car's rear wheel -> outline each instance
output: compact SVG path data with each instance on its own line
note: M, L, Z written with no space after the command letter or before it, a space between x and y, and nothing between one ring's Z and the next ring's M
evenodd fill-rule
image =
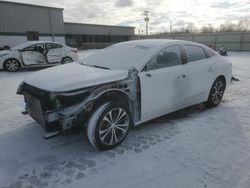
M62 59L62 64L65 64L73 62L73 61L70 57L66 57Z
M217 106L221 101L222 100L226 85L224 84L226 84L224 79L220 77L221 78L217 78L213 84L211 89L210 92L207 102L207 105L211 107Z
M19 70L21 66L20 65L19 61L15 59L9 59L5 61L4 64L4 69L11 72L15 72Z
M131 120L129 111L128 110L127 106L121 103L113 102L108 102L103 104L95 110L90 119L87 126L87 135L88 139L92 145L98 149L102 150L106 150L111 149L121 144L126 137L128 133Z

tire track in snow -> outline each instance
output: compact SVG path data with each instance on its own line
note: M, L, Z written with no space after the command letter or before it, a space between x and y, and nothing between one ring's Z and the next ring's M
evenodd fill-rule
M60 187L60 185L67 185L71 183L85 178L93 174L98 173L98 170L114 164L118 162L120 158L129 157L130 155L134 155L155 146L159 143L164 142L180 133L178 129L174 124L181 116L183 119L191 117L189 113L180 111L179 113L173 114L159 118L140 126L136 129L131 130L129 135L123 144L113 150L101 152L91 149L83 152L79 152L80 155L73 155L71 159L62 160L55 156L51 155L39 157L35 159L35 163L41 163L41 168L33 169L29 169L24 172L12 183L5 187L15 187L17 184L20 188L29 186L40 187ZM50 148L56 152L57 149L70 145L72 146L82 141L81 139L81 135L75 135L75 137L69 141L62 142L54 145ZM196 108L192 113L198 113Z

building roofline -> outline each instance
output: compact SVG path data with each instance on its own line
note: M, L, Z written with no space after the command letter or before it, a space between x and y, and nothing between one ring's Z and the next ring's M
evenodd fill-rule
M96 26L100 26L100 27L104 26L109 27L113 27L128 28L136 28L131 26L126 26L112 25L97 24L82 23L68 22L64 22L64 24L70 24L83 25Z
M55 9L64 10L64 8L54 7L39 5L37 5L25 3L15 2L5 1L1 0L3 1L0 1L0 3L3 3L14 4L28 6L37 7L46 8Z

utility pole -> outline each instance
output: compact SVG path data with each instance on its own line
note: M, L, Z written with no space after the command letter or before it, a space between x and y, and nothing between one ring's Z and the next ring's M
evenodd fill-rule
M169 33L173 32L172 31L172 21L170 19L170 26Z
M146 23L146 35L148 35L148 30L149 16L149 11L144 11L144 20Z

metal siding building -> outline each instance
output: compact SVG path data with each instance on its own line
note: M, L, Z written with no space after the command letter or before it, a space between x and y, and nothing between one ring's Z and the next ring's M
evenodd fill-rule
M0 46L7 45L11 46L22 43L27 41L27 32L38 32L39 40L43 40L56 41L61 43L65 43L64 32L63 9L59 8L55 8L25 4L10 2L0 1Z
M65 33L68 34L84 34L103 35L103 34L110 35L118 35L123 36L134 35L134 27L117 26L103 25L89 24L73 23L65 22Z
M103 25L68 23L64 23L63 16L63 9L43 6L4 1L0 1L0 47L7 45L11 47L25 42L29 40L38 40L55 41L64 44L66 39L67 44L82 48L100 48L105 47L113 43L129 40L130 36L134 35L134 27L111 26Z
M73 23L67 23L66 21L65 26L65 34L66 44L80 48L102 48L114 43L119 42L128 41L130 37L134 35L134 32L135 28L133 27L118 26L102 25L89 24Z

